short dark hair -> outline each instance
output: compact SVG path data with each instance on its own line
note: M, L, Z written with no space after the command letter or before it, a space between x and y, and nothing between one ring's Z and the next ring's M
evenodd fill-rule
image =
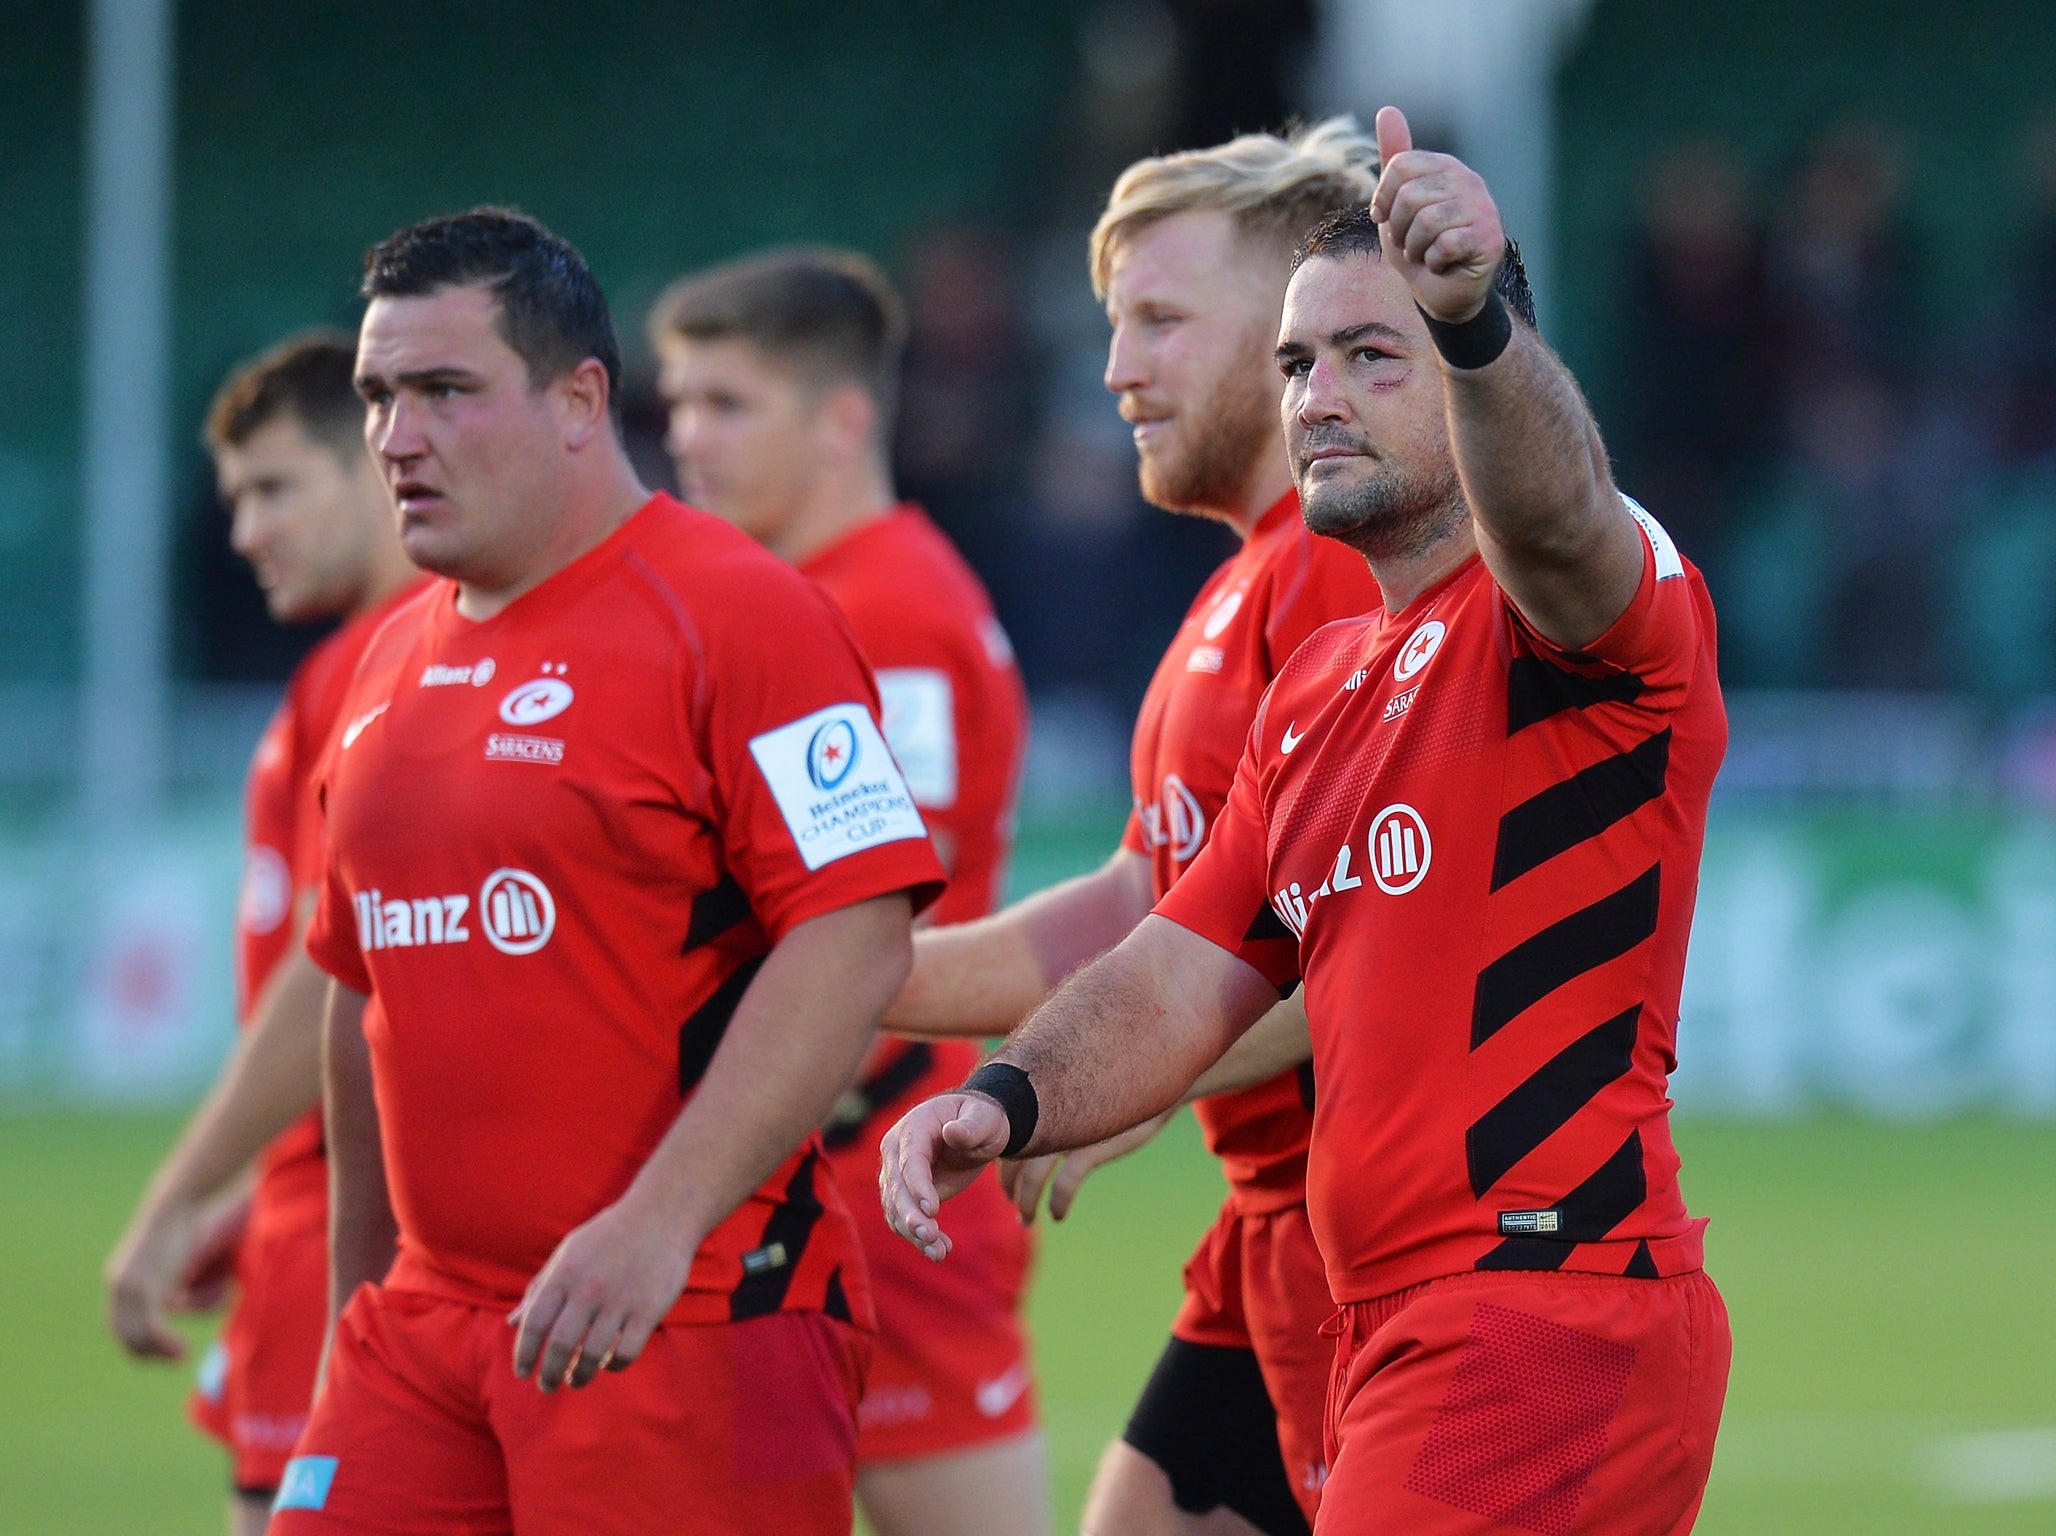
M353 384L356 340L340 330L322 329L294 334L237 367L215 392L206 417L202 438L211 452L240 446L262 428L278 420L292 418L348 467L364 457L365 408Z
M367 252L361 291L366 298L427 296L448 287L482 285L490 290L498 306L497 327L503 339L525 362L532 387L539 389L593 357L605 367L610 387L610 404L618 416L621 373L620 351L607 303L586 261L574 246L515 209L484 206L466 212L429 220L398 231Z
M847 250L805 247L773 251L732 261L676 281L661 296L650 317L653 343L675 336L695 341L741 339L818 379L853 382L869 392L889 420L895 397L906 332L903 306L883 272L869 258Z
M1304 236L1292 259L1291 270L1295 274L1306 261L1319 257L1336 258L1363 254L1382 255L1381 232L1367 205L1355 205L1325 214ZM1517 245L1510 237L1494 285L1507 307L1531 329L1537 328L1534 301Z

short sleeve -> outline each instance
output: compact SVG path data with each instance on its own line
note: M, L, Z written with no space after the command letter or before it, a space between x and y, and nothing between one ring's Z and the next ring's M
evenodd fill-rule
M360 913L323 838L324 854L316 906L305 940L308 954L320 968L348 988L367 995L372 991L372 981L363 957ZM314 803L325 825L327 790L333 766L335 746L332 736L312 777Z
M1154 909L1157 913L1239 957L1285 993L1299 978L1298 941L1269 902L1267 844L1255 753L1257 737L1253 731L1227 800L1204 847Z
M944 666L900 666L878 669L876 676L884 735L915 802L924 813L947 812L957 804L960 772L959 751L960 718L974 702Z
M1644 569L1639 587L1623 614L1597 639L1576 651L1561 647L1534 631L1510 601L1506 605L1527 644L1540 655L1571 670L1633 675L1648 688L1668 690L1689 683L1710 617L1702 583L1660 523L1630 497L1621 497L1644 538Z
M1121 849L1147 856L1150 851L1141 823L1141 812L1139 807L1132 807L1125 823L1120 843Z
M293 711L294 845L291 855L295 894L320 887L326 871L326 820L322 804L322 782L352 675L348 669L330 668L321 676L309 680L309 686L289 698L289 708Z
M796 925L845 906L904 889L921 909L939 895L944 877L912 794L883 737L875 685L845 622L818 588L783 569L742 574L725 598L730 621L704 637L706 661L695 725L723 810L720 832L725 860L773 942Z

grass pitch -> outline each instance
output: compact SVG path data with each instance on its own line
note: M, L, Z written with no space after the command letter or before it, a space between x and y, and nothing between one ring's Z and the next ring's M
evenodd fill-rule
M1707 1536L2021 1536L2056 1530L2056 1329L2049 1321L2056 1234L2056 1126L1970 1121L1894 1127L1834 1118L1768 1125L1691 1119L1677 1127L1688 1201L1711 1220L1708 1266L1728 1300L1736 1341L1734 1380L1700 1532ZM225 1458L182 1421L190 1370L139 1365L121 1356L100 1324L98 1269L177 1115L0 1111L0 1361L0 1536L219 1536L226 1485ZM1032 1307L1059 1532L1071 1531L1101 1447L1119 1431L1177 1308L1180 1267L1225 1193L1186 1116L1147 1149L1093 1177L1066 1223L1044 1227ZM1101 860L1115 840L1119 814L1038 830L1016 858L1015 889L1034 889Z
M1688 1120L1678 1130L1692 1205L1711 1217L1710 1265L1732 1308L1736 1371L1701 1532L1721 1536L2039 1533L2056 1529L2056 1332L2047 1321L2056 1232L2041 1214L2056 1206L2056 1128L1975 1121L1892 1128L1833 1119L1772 1126ZM97 1268L176 1116L53 1112L0 1115L0 1330L9 1387L0 1397L0 1530L14 1536L102 1533L213 1536L221 1529L224 1460L181 1420L188 1372L134 1365L120 1356L99 1325ZM1071 1528L1100 1446L1119 1429L1176 1305L1179 1267L1223 1189L1188 1120L1086 1186L1069 1221L1044 1231L1034 1310L1060 1530Z

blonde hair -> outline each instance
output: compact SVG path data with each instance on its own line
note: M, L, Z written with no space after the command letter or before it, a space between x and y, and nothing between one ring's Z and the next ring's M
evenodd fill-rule
M1246 134L1211 148L1148 158L1131 165L1120 175L1090 239L1089 256L1095 295L1104 298L1114 258L1123 242L1152 224L1189 210L1215 210L1232 216L1241 235L1275 244L1281 257L1288 255L1303 235L1323 215L1348 205L1369 203L1381 171L1377 147L1352 116L1344 113L1281 136L1267 133Z

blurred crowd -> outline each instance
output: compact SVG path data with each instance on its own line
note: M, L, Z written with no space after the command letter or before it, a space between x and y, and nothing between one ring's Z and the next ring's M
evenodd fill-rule
M1656 159L1620 331L1619 410L1607 425L1623 483L1649 503L1705 568L1722 616L1722 672L1730 687L1937 690L2008 704L2056 690L2056 288L2056 116L2022 137L2006 203L1975 210L1982 290L1966 292L1954 275L1921 270L1915 236L1913 207L1896 138L1878 123L1844 123L1808 144L1786 175L1754 188L1723 144L1683 142Z
M1595 373L1597 403L1623 486L1644 501L1707 572L1721 614L1723 676L1731 690L1848 690L1976 701L2030 759L2027 775L2056 798L2056 272L2056 110L2020 136L1994 196L1969 214L1989 251L1974 286L1928 264L1938 242L1916 227L1904 141L1886 124L1851 120L1824 130L1767 173L1721 140L1683 140L1657 149ZM1148 509L1137 496L1129 434L1100 384L1107 329L1087 284L1084 237L1116 172L1136 156L1290 118L1315 17L1311 0L1108 0L1084 11L1075 93L1054 132L1047 170L1011 225L931 227L884 256L904 290L911 328L895 457L902 493L929 508L987 581L1037 699L1038 718L1071 744L1097 733L1116 762L1150 665L1205 575L1230 549L1222 529ZM208 597L195 672L214 677L275 675L305 641L269 627L207 517L188 559ZM644 370L627 405L636 459L652 483L668 483L661 405Z

